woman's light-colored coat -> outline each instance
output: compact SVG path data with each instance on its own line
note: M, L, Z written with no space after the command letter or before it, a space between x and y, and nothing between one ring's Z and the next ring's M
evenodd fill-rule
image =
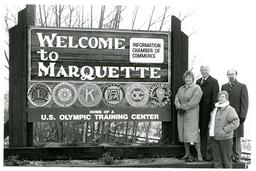
M185 114L182 116L178 114L177 119L178 123L178 127L179 139L182 142L193 142L195 143L200 141L199 122L199 103L203 93L199 85L193 84L189 86L185 85L180 87L175 97L175 105L177 109L182 108L180 109L186 110Z
M232 106L229 105L226 107L218 109L215 117L214 132L214 138L217 140L224 140L233 138L233 136L234 130L238 128L239 124L239 118L235 110ZM211 119L209 124L209 128L210 127L212 120L213 110L211 114Z

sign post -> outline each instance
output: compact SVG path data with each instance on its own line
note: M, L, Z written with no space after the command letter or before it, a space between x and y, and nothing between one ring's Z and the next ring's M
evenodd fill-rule
M10 64L9 69L9 119L9 147L27 147L33 145L33 123L28 122L26 107L27 107L27 41L26 43L27 35L27 27L35 24L35 5L27 5L26 8L19 12L18 17L18 24L10 29L9 36L9 59Z

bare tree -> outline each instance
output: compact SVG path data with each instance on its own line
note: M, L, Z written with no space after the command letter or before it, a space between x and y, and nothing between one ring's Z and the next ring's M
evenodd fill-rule
M52 8L48 8L46 12L46 8L44 4L43 6L44 16L45 16L44 21L45 24L43 25L48 26L47 21L49 16L50 14L50 20L49 22L51 22L51 19L53 12L54 11L50 9ZM50 13L51 10L52 12L51 11L51 16Z
M8 65L4 64L4 65L9 71L9 58L6 52L6 50L4 50L4 55Z
M162 29L162 25L163 26L166 15L166 13L169 7L166 6L164 12L160 26L159 31L163 30Z
M82 142L85 143L87 142L88 128L88 122L84 122L83 128L84 126L83 135L82 140L83 138Z
M104 130L105 138L105 142L108 143L110 142L110 135L111 129L110 131L111 127L111 122L107 122L106 125L105 129Z
M104 25L105 28L114 29L119 29L119 25L121 21L122 17L121 18L121 13L127 8L123 7L125 8L120 8L123 6L115 6L114 10L110 11L108 15L107 14L105 18L107 19L110 18L108 22L107 20L106 23ZM112 19L111 17L112 14Z
M132 28L131 28L133 31L135 22L137 16L138 8L140 7L136 6L133 13L132 22Z
M72 18L73 14L76 9L76 7L69 5L68 4L69 14L69 18L68 27L71 27L72 22ZM75 21L74 24L76 23ZM76 16L76 18L77 18L77 17ZM77 20L76 19L76 21L77 21Z
M55 24L57 27L61 27L62 22L63 18L62 19L64 9L65 7L65 5L54 5L54 9L55 19Z
M39 22L41 23L41 26L44 26L43 17L41 6L40 4L39 6L39 14L40 18Z
M101 9L101 13L99 23L99 27L97 28L101 29L103 26L104 17L105 9L105 5L102 5Z
M91 4L91 21L90 19L91 23L91 28L93 28L93 6Z
M138 123L140 123L138 121L134 121L133 124L132 138L132 142L136 140L135 139L137 134Z
M151 125L151 121L146 122L149 124L146 125L145 123L145 128L146 130L145 129L146 137L146 143L150 142L149 141L149 134Z
M112 28L115 29L119 29L119 25L121 20L121 5L117 5L119 6L116 6L116 11L115 16L113 21L113 25Z
M15 11L14 12L10 11L7 7L6 9L6 13L4 17L5 25L6 32L9 32L9 29L17 24L17 15L15 15L19 12L17 11L20 11L20 7L17 7Z
M189 9L183 17L182 16L182 12L181 10L178 16L178 18L182 21L180 22L184 22L184 20L192 15L196 12L196 10L190 11Z
M125 142L127 142L128 136L129 122L129 121L126 122L125 133L125 138L124 136Z
M150 30L152 20L155 9L155 5L152 10L151 15L148 26L148 29L146 30Z

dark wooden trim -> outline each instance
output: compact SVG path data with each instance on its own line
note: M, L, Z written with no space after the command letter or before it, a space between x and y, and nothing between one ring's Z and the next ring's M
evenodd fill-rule
M183 83L183 79L182 76L184 72L188 69L188 38L181 30L181 22L177 17L173 16L172 15L171 29L172 33L171 34L171 88L172 92L171 101L171 122L163 122L162 127L162 133L163 141L165 141L169 142L173 144L179 144L178 140L177 123L177 114L175 109L174 102L175 96L179 88Z
M172 121L171 129L172 143L176 143L178 139L177 126L177 115L174 104L175 96L180 85L180 78L182 65L181 64L181 21L177 18L174 16L172 16L171 26L172 30L172 42L171 40L172 48L172 69L171 67L172 75L171 81L172 93L171 99L172 105L171 103L172 113Z
M97 159L101 158L103 153L109 152L115 158L141 158L150 157L148 158L157 157L180 157L184 154L184 150L183 146L177 145L173 145L171 146L125 146L127 147L114 146L108 147L110 146L82 147L73 146L69 147L46 147L36 148L30 147L10 148L4 149L4 159L8 159L8 156L14 155L18 155L19 159L38 160L53 160L60 159L58 160L81 159Z
M27 90L27 27L30 25L35 25L35 5L27 5L25 9L21 10L18 14L18 24L9 30L9 38L10 42L9 49L10 67L9 72L10 77L9 84L9 116L9 147L25 147L33 145L33 124L27 122L27 112L26 114L27 100L26 96Z

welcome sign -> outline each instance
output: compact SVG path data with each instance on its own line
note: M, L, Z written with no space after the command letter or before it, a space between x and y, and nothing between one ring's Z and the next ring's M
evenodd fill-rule
M28 32L28 114L30 122L39 121L95 121L118 120L147 120L170 121L170 79L171 75L170 70L170 33L164 32L127 31L123 30L117 31L57 28L29 27Z

